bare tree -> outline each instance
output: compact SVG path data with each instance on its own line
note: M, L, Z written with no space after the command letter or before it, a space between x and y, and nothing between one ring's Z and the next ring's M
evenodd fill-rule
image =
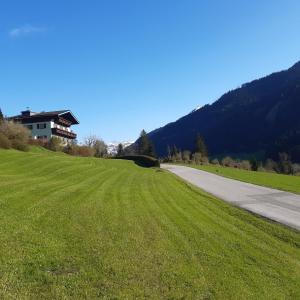
M103 157L107 155L107 146L103 140L95 135L90 135L85 138L85 140L84 144L88 147L94 149L95 155L93 156L99 157Z

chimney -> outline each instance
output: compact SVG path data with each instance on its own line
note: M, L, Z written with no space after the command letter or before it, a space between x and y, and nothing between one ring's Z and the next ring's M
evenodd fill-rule
M36 113L29 110L24 110L26 111L22 111L21 114L21 115L25 117L29 117L35 114L36 114Z

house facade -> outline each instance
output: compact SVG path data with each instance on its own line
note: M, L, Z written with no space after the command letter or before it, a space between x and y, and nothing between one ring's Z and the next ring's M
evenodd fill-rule
M49 140L53 137L58 137L66 144L76 139L77 135L71 130L71 126L79 124L79 122L70 110L66 110L36 113L29 110L21 111L21 114L8 119L22 124L30 130L32 139L36 139Z

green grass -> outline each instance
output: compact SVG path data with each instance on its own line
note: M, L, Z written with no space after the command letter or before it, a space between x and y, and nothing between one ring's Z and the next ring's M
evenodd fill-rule
M291 192L300 194L300 176L296 176L288 175L266 172L260 172L250 171L239 169L220 166L212 165L197 165L189 164L187 166L217 174L226 177L242 181L259 185L273 188Z
M0 299L92 299L97 298L114 299L297 299L300 294L300 233L263 219L234 207L182 182L174 176L161 170L141 168L130 161L80 158L39 151L27 153L0 149Z

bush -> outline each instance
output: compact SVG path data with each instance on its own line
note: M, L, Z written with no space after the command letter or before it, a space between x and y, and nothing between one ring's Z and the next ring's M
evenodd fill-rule
M103 140L94 135L91 135L87 137L86 136L84 145L90 148L92 148L94 152L94 156L99 157L103 157L107 156L107 146Z
M52 151L59 152L57 151L62 151L63 146L62 145L62 140L58 137L51 137L51 139L45 144L46 148Z
M291 174L292 172L292 164L290 160L290 158L288 154L283 152L284 153L279 153L278 171L279 172L285 174Z
M10 146L12 146L10 141L4 134L0 133L0 148L4 149L8 149L12 147Z
M240 163L240 168L246 170L251 170L251 165L249 161L247 160L242 160Z
M209 160L208 157L204 156L202 156L201 160L201 164L205 165L209 164Z
M187 150L186 150L182 152L182 158L185 163L186 163L190 162L191 152Z
M261 165L260 164L257 170L257 171L262 172L266 172L266 169Z
M233 159L231 157L227 156L224 158L223 158L221 162L222 166L230 167L234 167L235 163Z
M276 172L277 168L278 170L278 165L275 161L271 159L267 159L264 165L264 169L268 172Z
M254 157L252 157L250 161L251 166L251 170L253 171L257 171L259 166L259 164L256 158Z
M300 164L292 164L292 174L295 175L300 175Z
M0 124L0 133L5 136L10 141L12 148L23 151L27 151L28 149L28 142L30 134L28 129L23 126L23 125L11 122L7 122L5 121Z
M125 156L115 157L115 159L121 159L130 160L134 161L137 165L144 167L160 167L160 163L158 159L149 156L141 155L129 155Z
M201 162L202 154L199 152L197 152L192 155L192 159L193 163L198 164L202 163Z
M218 159L216 158L212 160L211 163L211 164L215 165L219 165L220 164Z
M16 139L14 140L12 140L11 145L12 143L12 148L13 148L20 151L29 151L29 146L28 144L23 142L23 141Z
M76 156L89 157L94 156L95 154L95 150L92 148L88 146L81 146L72 144L68 144L64 149L64 152L70 155Z
M30 138L28 141L28 143L29 145L38 146L46 148L46 144L47 142L45 140L41 139L36 139Z

